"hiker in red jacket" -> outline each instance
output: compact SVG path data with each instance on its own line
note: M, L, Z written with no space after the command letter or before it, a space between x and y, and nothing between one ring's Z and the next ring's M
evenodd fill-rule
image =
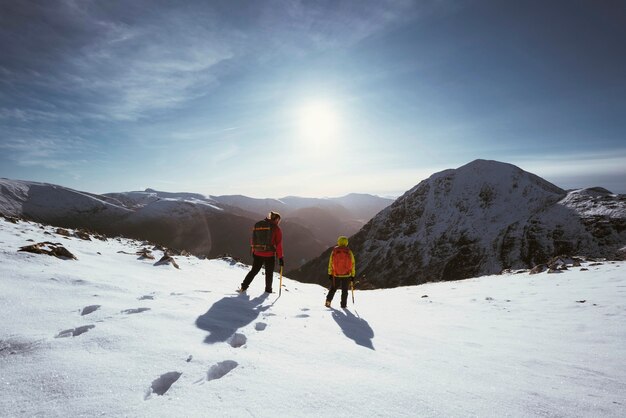
M272 293L272 288L273 274L275 263L275 257L278 258L280 267L284 267L282 239L282 232L278 224L280 223L281 217L278 212L271 211L265 219L256 223L253 229L251 243L251 247L253 258L253 263L252 268L244 279L238 292L245 292L254 278L264 265L265 269L265 293Z
M339 284L342 290L341 299L341 308L347 308L348 288L348 284L354 280L355 274L355 259L353 253L348 247L348 238L344 236L340 236L337 241L338 245L334 247L329 260L328 270L329 278L332 282L326 299L325 306L330 307L333 298L338 288Z

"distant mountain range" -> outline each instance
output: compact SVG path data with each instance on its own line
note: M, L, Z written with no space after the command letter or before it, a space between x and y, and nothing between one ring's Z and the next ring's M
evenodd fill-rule
M626 195L618 195L600 187L567 191L513 165L494 161L477 160L459 168L442 171L421 182L395 201L370 195L351 194L341 198L314 199L289 196L281 199L258 199L241 196L208 196L192 193L173 193L151 190L96 195L50 184L0 179L0 214L20 217L57 226L86 229L112 236L119 235L146 240L211 258L226 254L250 263L249 244L251 225L272 210L282 212L287 275L300 281L327 284L326 273L329 254L339 235L350 236L350 246L357 258L357 272L366 287L391 287L493 274L504 270L529 268L562 254L623 259L626 249Z
M563 254L616 258L623 258L626 248L626 195L616 195L603 188L594 188L566 191L513 165L494 161L476 160L462 167L439 172L418 184L377 215L350 239L350 247L356 255L358 276L364 275L366 284L371 287L390 287L472 277L500 272L505 269L529 268L541 263L546 263L550 257ZM327 285L326 273L330 248L320 256L288 274L290 278Z
M119 235L152 241L169 247L209 257L215 257L225 254L246 260L249 256L249 239L252 225L272 210L280 211L284 219L281 225L284 235L287 266L296 267L318 255L335 242L338 235L350 235L356 233L371 217L394 201L370 195L349 195L342 198L315 199L311 198L289 197L282 199L255 199L242 196L206 196L194 193L174 193L152 190L112 193L100 195L78 191L57 185L17 180L0 179L0 214L15 216L62 227L83 228L112 236Z

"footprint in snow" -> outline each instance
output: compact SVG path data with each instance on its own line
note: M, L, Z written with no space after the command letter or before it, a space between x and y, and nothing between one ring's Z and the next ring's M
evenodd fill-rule
M149 308L141 307L143 308L138 308L122 310L121 313L126 314L134 314L144 312L150 310L150 308Z
M300 314L295 316L297 317L295 318L307 318L311 316L307 314Z
M144 295L140 297L139 296L138 300L154 300L154 296L152 295Z
M223 377L237 367L238 363L232 360L226 360L213 365L209 369L207 376L207 381L219 379Z
M158 378L153 381L150 388L147 391L144 400L149 399L153 393L154 393L160 396L164 395L170 388L180 377L183 374L179 372L169 372L162 375Z
M89 314L97 310L102 306L100 305L90 305L85 307L84 307L81 312L81 316L84 316Z
M84 325L86 326L81 326L76 328L68 329L60 332L54 337L56 338L75 337L87 332L90 329L95 328L95 325Z
M264 331L267 326L267 324L262 322L257 322L255 325L255 330L260 331Z
M243 334L239 333L235 333L234 335L230 337L227 341L233 348L238 348L246 344L247 340L247 337Z
M37 349L41 341L31 341L17 340L11 338L7 340L0 339L0 357L13 355L26 354Z

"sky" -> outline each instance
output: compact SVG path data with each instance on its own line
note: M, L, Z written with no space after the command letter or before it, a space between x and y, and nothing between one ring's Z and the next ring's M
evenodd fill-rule
M47 182L96 193L151 189L205 193L209 195L241 194L253 197L339 196L354 192L396 197L439 170L456 168L478 158L509 162L565 188L603 186L616 193L626 193L626 3L618 1L528 1L522 2L442 0L308 1L282 0L252 1L114 1L76 0L0 1L0 177Z

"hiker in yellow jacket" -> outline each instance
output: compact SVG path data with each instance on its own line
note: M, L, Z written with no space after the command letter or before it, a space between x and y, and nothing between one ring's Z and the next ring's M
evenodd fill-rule
M341 297L341 308L347 308L348 288L348 284L354 280L355 276L355 260L354 255L348 247L348 238L344 236L340 236L337 241L337 246L334 247L329 260L328 270L329 278L332 282L326 299L325 306L330 307L333 298L338 288L339 284L342 290Z

